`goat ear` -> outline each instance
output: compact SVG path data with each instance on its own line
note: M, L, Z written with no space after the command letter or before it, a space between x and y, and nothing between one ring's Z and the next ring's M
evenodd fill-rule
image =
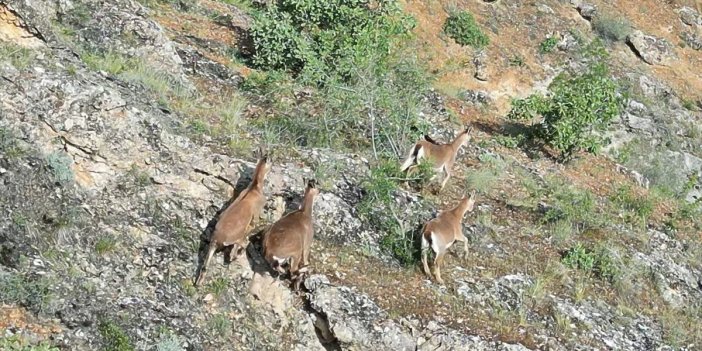
M312 188L316 188L316 180L314 179L310 179L307 184L308 186L308 187Z

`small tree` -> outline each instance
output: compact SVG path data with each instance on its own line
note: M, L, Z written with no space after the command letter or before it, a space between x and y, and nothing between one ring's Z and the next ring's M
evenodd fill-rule
M617 92L617 84L610 76L606 64L593 61L584 73L576 74L562 74L556 78L549 88L550 93L546 96L532 95L527 98L513 101L512 109L508 115L509 119L531 119L542 117L540 123L533 125L529 136L533 138L539 138L559 151L563 160L569 159L576 151L583 149L594 153L598 152L603 142L597 131L603 131L620 112L623 99Z
M461 11L453 14L447 18L444 24L443 29L445 33L459 44L465 46L471 46L475 48L481 48L487 46L489 43L489 37L482 32L471 13L465 11Z

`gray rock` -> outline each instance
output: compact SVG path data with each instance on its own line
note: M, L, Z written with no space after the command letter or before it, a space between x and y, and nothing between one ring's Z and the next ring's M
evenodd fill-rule
M689 26L702 26L702 17L697 11L690 7L685 6L675 11L679 14L679 16L681 21L685 24Z
M507 344L499 342L487 341L480 337L466 335L433 322L428 323L426 327L419 330L406 325L401 325L388 318L386 313L366 296L346 287L333 286L325 276L313 275L306 279L304 283L309 292L308 296L312 308L326 319L329 331L335 338L341 349L356 350L378 349L401 350L435 350L439 347L451 350L528 350L522 344Z
M557 48L562 51L571 51L579 47L580 45L578 41L571 33L567 32L565 33L561 33L560 35L560 39L557 44Z
M641 30L636 30L627 36L627 42L635 53L647 63L653 65L670 65L677 57L671 44L665 39L644 34Z
M86 22L80 24L81 28L76 32L79 38L89 50L95 50L99 52L114 52L131 57L136 57L151 64L156 64L163 73L170 75L173 80L185 90L191 91L195 88L185 75L182 68L183 62L177 52L174 44L166 35L160 25L147 17L147 10L140 4L133 0L118 0L92 3L87 2L82 4L91 10L91 18Z
M484 105L492 103L493 99L488 92L480 90L464 90L459 93L459 98L464 101L476 105Z
M477 79L481 81L487 81L489 77L488 75L487 60L487 54L484 50L475 55L473 61L476 70L474 76Z
M581 16L587 20L592 20L592 18L596 15L597 11L596 7L594 5L585 3L582 3L577 6L577 9Z
M695 50L699 50L698 51L702 50L702 35L699 34L700 31L696 32L683 32L681 35L682 38L688 46Z

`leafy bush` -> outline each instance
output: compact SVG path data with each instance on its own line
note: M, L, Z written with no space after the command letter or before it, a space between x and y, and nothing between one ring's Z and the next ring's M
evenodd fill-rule
M465 11L461 11L450 15L445 22L443 28L445 33L459 44L465 46L471 46L475 48L481 48L487 46L489 43L489 37L482 32L471 13Z
M607 66L599 60L593 60L585 72L577 74L560 74L549 87L550 94L546 96L532 95L525 99L513 101L512 109L507 118L529 120L539 116L543 118L541 122L533 126L529 136L541 139L561 153L562 159L568 159L576 151L582 149L597 153L603 141L596 133L605 129L609 124L620 112L623 101L622 97L617 93L617 85L614 80L610 78Z
M611 281L618 275L619 269L614 260L606 249L602 248L596 251L593 251L586 248L580 243L578 243L567 251L565 253L562 258L562 263L568 267L574 269L579 269L594 274L603 279Z
M380 248L405 265L412 265L417 263L420 257L420 251L414 239L414 232L408 229L405 224L400 218L402 211L394 200L393 195L398 186L399 167L395 161L381 161L377 166L373 168L368 178L363 181L361 185L365 193L363 199L358 207L360 213L372 226L386 233L380 242Z
M540 52L543 53L549 53L553 51L556 47L558 43L558 41L556 37L549 37L542 41L539 47Z
M284 101L295 101L294 90L299 89L298 85L275 73L256 77L246 87L259 95L266 97L278 112L275 116L258 120L259 126L275 136L273 142L297 145L357 150L374 150L374 154L402 154L406 146L416 141L428 128L427 123L419 117L424 95L429 83L425 72L409 52L398 52L387 58L388 62L367 62L355 69L356 76L346 81L335 81L324 86L307 101L293 106L284 105Z
M14 274L0 274L0 302L11 304L19 304L26 307L32 311L38 313L48 311L53 301L53 295L51 291L52 281L45 277L36 278Z
M322 83L331 78L340 77L346 79L352 76L354 69L367 60L384 61L396 39L410 31L414 24L410 17L403 16L395 0L383 0L372 3L367 0L335 0L325 1L303 0L281 0L261 11L255 13L251 33L255 51L251 62L257 67L265 69L282 70L301 74L310 82Z
M109 351L133 351L134 349L125 331L117 324L111 321L102 321L98 327L98 329L103 339L104 350Z
M574 269L579 269L587 271L591 271L595 266L595 261L596 259L594 253L586 249L582 244L578 243L573 247L568 250L564 255L562 259L562 263L568 267Z

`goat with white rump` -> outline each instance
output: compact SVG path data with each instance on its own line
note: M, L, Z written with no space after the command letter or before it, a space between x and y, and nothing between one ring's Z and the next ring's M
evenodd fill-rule
M468 242L462 231L462 221L466 213L473 210L475 202L475 191L472 191L469 197L464 196L456 207L449 210L441 211L437 217L427 222L422 230L421 246L422 252L421 252L424 271L430 278L432 276L427 261L429 248L435 253L434 266L434 275L438 283L442 284L444 283L441 277L440 266L442 265L444 256L450 247L457 241L463 242L464 246L464 258L468 257Z
M303 276L308 270L310 250L314 234L312 212L315 198L319 193L314 180L310 180L305 190L303 201L299 209L286 215L275 223L271 227L265 234L263 240L263 256L273 269L283 275L286 271L286 266L294 285L295 290L299 290L299 286Z
M466 127L450 144L440 144L427 135L426 135L412 147L407 158L401 166L401 171L412 171L418 166L421 159L425 158L429 160L433 168L437 172L442 171L445 175L442 181L440 190L443 189L451 175L453 165L455 161L458 152L464 144L468 142L471 138L470 133L473 127Z
M252 182L238 196L221 214L216 225L209 244L205 259L200 269L194 284L198 285L202 282L207 267L215 252L222 247L232 246L229 257L231 261L243 251L249 232L253 227L253 221L258 219L266 201L265 195L263 191L264 181L272 166L268 161L268 155L264 155L259 159L254 172Z

